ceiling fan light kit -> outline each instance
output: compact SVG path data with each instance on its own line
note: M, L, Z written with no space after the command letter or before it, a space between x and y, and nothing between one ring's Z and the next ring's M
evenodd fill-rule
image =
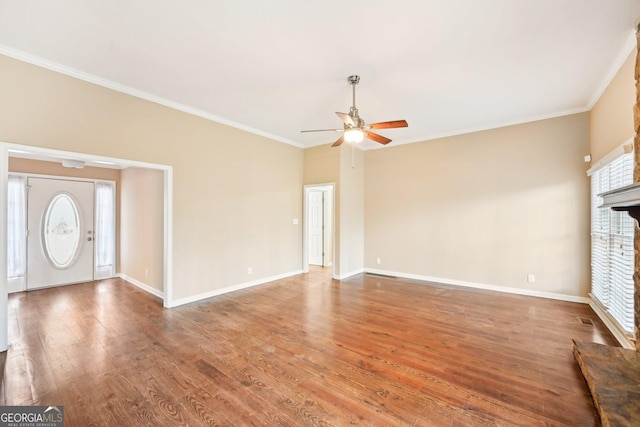
M353 128L346 130L344 134L344 138L346 142L354 143L358 143L363 141L364 137L364 133L360 129L356 128Z
M332 144L332 147L340 146L343 142L357 143L362 141L365 137L384 145L388 144L392 140L381 135L371 132L370 129L385 129L407 127L408 123L404 120L398 120L368 124L360 117L356 105L355 86L360 82L360 77L356 75L352 75L348 77L348 81L352 86L352 103L349 114L337 112L335 113L343 123L343 129L332 129L306 130L301 132L317 132L328 131L343 132L342 136Z

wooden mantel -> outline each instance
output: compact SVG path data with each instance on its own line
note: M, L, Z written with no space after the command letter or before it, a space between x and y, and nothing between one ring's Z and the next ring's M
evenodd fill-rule
M600 195L603 199L603 203L601 207L610 207L614 210L619 211L626 211L635 219L640 223L640 183L635 183L630 185L607 192Z

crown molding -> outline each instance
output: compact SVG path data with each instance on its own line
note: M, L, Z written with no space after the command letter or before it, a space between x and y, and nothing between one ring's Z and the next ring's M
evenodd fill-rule
M74 78L135 97L195 116L241 130L270 139L300 148L305 148L302 144L285 138L247 126L242 124L183 104L123 85L101 77L72 68L4 45L0 45L0 54Z
M596 103L600 98L619 71L629 55L636 49L637 39L635 30L633 30L626 39L623 45L608 71L597 86L588 104L588 110L591 110Z
M454 131L429 134L423 137L417 139L403 140L393 140L394 146L430 141L445 138L485 131L534 122L587 112L590 110L587 106L561 111L553 113L535 116L531 116L524 118L510 121L498 122L491 122L481 126ZM387 146L381 146L370 147L366 150L385 148Z

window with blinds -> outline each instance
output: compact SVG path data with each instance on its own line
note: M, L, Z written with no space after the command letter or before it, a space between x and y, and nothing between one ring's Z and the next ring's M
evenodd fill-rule
M602 199L599 194L633 183L633 172L634 160L633 153L628 153L623 155L591 174L591 241L592 297L596 299L598 303L606 309L622 330L630 334L634 334L634 284L633 280L634 266L634 220L625 212L617 212L607 208L599 208L602 204Z

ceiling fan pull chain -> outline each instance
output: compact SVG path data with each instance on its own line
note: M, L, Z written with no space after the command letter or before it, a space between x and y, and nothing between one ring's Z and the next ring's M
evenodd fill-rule
M351 144L352 148L352 169L355 169L355 144L353 143Z

